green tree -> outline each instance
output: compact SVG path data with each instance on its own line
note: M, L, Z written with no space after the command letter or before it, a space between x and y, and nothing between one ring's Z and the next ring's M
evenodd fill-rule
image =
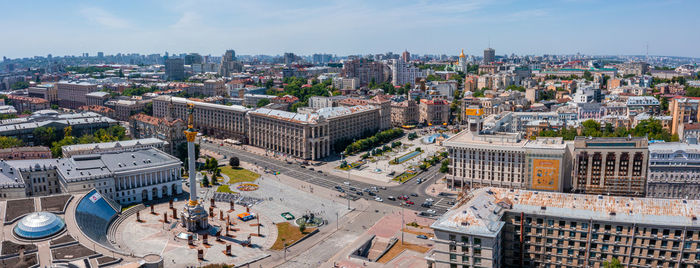
M301 223L299 226L299 230L302 234L305 233L306 228L306 224L305 223Z
M59 106L55 104L52 104L51 107L51 109L55 110L59 109Z
M146 115L153 116L153 103L151 102L149 102L145 104L143 111Z
M606 261L604 261L604 268L622 268L623 266L620 261L616 258L613 258L610 262Z
M589 81L592 81L593 79L592 73L590 71L586 70L585 72L584 70L583 78Z
M202 179L202 183L203 187L209 187L210 183L209 182L208 176L206 175L204 175Z
M443 173L447 173L449 170L449 159L446 159L442 161L441 168L440 166L439 172Z
M17 138L4 136L0 136L0 149L2 149L14 147L18 147L23 146L23 142Z
M11 89L14 90L21 89L25 89L29 87L29 83L24 81L18 81L20 82L16 82L11 85Z
M257 105L256 103L257 107L263 107L269 104L270 104L270 100L268 98L264 98L259 100L258 99Z
M38 127L33 130L33 135L37 144L46 146L50 146L54 141L58 140L58 136L55 131L56 130L52 127Z
M229 159L229 165L234 168L235 168L239 167L240 163L240 161L238 157L237 157L234 156Z

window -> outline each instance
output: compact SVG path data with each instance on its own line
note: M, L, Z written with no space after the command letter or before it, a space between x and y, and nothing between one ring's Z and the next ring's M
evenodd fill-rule
M449 236L449 240L451 241L455 241L456 240L456 236L454 234L450 234Z
M588 223L582 223L582 229L584 229L584 230L588 228Z
M474 256L481 256L481 249L475 249L473 250Z
M474 238L473 240L475 245L481 245L481 239L479 238Z
M554 220L548 220L547 223L548 226L553 226L554 224Z
M622 226L617 226L616 229L617 232L622 232L623 228Z
M566 225L565 222L566 221L559 221L559 227L564 227Z
M570 225L571 228L575 229L577 227L577 223L575 222L571 222Z

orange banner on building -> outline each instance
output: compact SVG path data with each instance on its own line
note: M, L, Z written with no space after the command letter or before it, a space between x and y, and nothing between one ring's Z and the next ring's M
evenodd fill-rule
M559 182L559 166L560 160L544 159L533 159L533 168L532 172L533 176L532 181L532 188L539 190L549 190L554 191L558 190Z

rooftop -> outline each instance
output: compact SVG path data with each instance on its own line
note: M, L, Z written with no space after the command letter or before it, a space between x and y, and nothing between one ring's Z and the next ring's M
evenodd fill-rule
M549 138L539 137L535 140L524 139L519 133L507 133L485 134L476 134L467 130L465 130L442 142L444 146L486 146L486 147L499 145L504 146L508 146L516 149L521 148L536 149L540 148L557 149L565 149L567 145L564 143L562 138Z
M142 145L163 144L166 142L156 138L143 138L145 139L140 139L120 141L99 143L81 144L61 146L64 152L69 151L69 152L78 151L98 149L107 149L123 147L130 147Z
M577 219L616 222L631 224L647 224L663 226L687 226L700 227L700 223L696 218L700 213L700 200L663 199L624 197L544 192L486 187L474 190L458 201L456 205L436 221L431 227L442 230L486 236L496 236L504 224L500 219L505 211L528 214Z

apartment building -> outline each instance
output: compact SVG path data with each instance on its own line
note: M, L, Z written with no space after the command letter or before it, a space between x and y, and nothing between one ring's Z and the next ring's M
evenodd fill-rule
M194 115L195 128L201 133L215 137L235 139L245 143L247 140L246 132L248 128L247 125L246 114L250 109L237 105L230 106L194 101L178 97L162 96L153 99L153 113L154 117L164 118L169 121L176 119L187 120L187 103L191 103L195 104Z
M456 205L431 225L435 232L435 248L426 255L430 267L602 267L605 261L619 260L624 267L697 267L700 263L700 223L696 220L700 209L700 200L680 200L584 195L486 187L478 189L461 196Z
M428 125L440 125L445 124L449 122L450 110L450 104L448 101L440 99L435 99L431 100L425 99L421 99L419 105L419 122Z
M18 111L22 113L25 112L33 112L41 110L50 109L50 103L48 100L40 98L23 96L15 95L9 94L11 95L7 95L8 100L10 100L13 107Z
M682 199L700 199L700 145L677 142L669 142L667 143L655 143L649 144L649 159L648 176L646 188L646 197Z
M486 135L478 134L467 129L442 142L449 152L449 169L446 179L449 187L468 189L489 186L494 186L515 189L528 189L563 192L571 189L571 157L569 145L560 138L538 138L534 140L525 139L518 133L502 133Z
M15 147L0 149L0 159L9 160L34 159L40 159L51 158L52 154L49 148L44 146L24 146L22 147Z
M648 163L649 159L648 140L644 137L612 138L600 138L576 137L574 141L574 160L573 191L578 193L635 196L644 196L646 187Z
M98 90L97 85L85 82L59 82L55 84L57 95L58 105L65 108L74 109L87 104L86 94L97 91Z
M418 123L419 116L417 103L413 100L404 100L396 103L392 101L391 106L391 122L394 127L400 127L406 125L414 125Z
M52 84L48 84L44 85L39 85L32 87L27 88L28 96L30 97L41 98L46 100L53 104L57 103L58 99L57 94L57 88Z
M142 113L130 117L130 135L136 139L156 138L167 142L167 146L159 149L171 154L175 154L177 146L181 143L186 142L186 138L184 132L187 128L186 122L181 119L167 120L164 118L149 116Z
M259 108L248 113L249 141L251 145L294 157L314 160L328 156L331 149L331 144L329 124L327 119L316 114L302 114L264 108Z
M671 134L678 134L680 128L682 128L682 125L688 123L696 123L700 117L700 109L697 108L700 103L700 98L677 97L672 99L669 104L669 111L672 118L671 130Z

